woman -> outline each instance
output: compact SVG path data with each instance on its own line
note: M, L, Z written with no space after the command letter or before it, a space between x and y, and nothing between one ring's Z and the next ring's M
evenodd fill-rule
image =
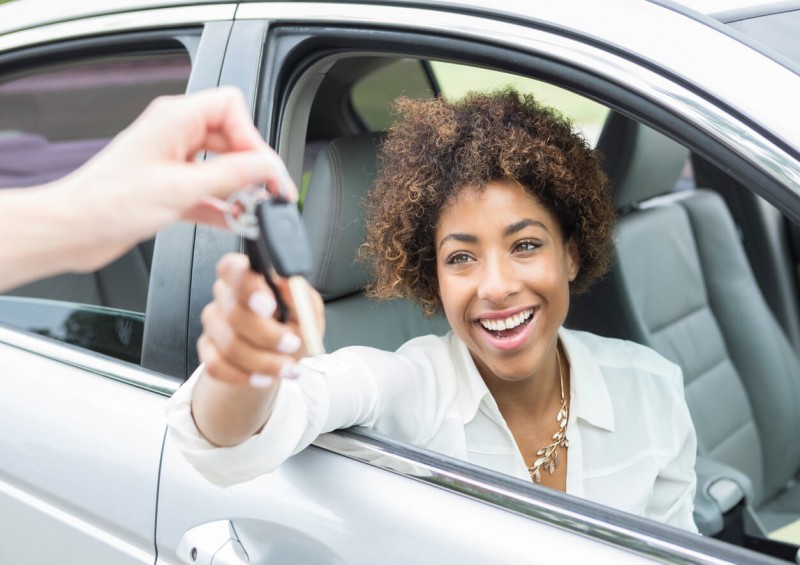
M368 207L368 235L361 252L375 269L374 297L411 297L429 314L443 311L453 331L444 337L426 336L411 340L394 353L356 346L296 364L303 350L294 321L285 326L274 319L274 300L242 256L228 256L220 262L214 301L203 313L204 332L197 347L205 364L173 398L169 415L171 432L187 456L210 480L223 484L245 480L271 470L323 432L352 425L369 425L384 434L620 509L695 531L692 516L696 439L685 402L679 368L643 346L563 329L571 292L581 292L606 271L610 261L614 213L598 159L567 122L528 97L509 91L488 95L473 95L460 102L400 100L399 118L382 149L382 168Z

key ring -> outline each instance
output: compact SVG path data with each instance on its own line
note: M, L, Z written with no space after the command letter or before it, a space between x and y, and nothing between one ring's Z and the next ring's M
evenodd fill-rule
M231 195L227 200L228 206L224 213L225 221L230 230L249 239L253 240L258 238L260 234L257 219L255 213L257 205L268 198L268 194L265 187L261 186L252 185Z

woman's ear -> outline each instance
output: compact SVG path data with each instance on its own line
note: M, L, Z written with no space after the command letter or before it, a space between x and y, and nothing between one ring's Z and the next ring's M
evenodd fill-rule
M575 279L580 269L580 259L578 247L574 235L571 235L566 242L567 266L568 272L568 279L571 283Z

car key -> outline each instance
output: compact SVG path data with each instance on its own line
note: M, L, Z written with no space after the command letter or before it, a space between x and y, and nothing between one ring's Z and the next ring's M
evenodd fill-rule
M272 270L287 280L296 311L301 334L309 357L325 353L321 336L316 323L313 307L304 279L311 271L312 264L310 247L307 234L296 205L280 197L261 199L253 193L243 192L234 196L245 211L236 219L235 229L244 236L245 248L253 270L262 274L275 295L281 322L285 322L288 315L287 307L271 277Z

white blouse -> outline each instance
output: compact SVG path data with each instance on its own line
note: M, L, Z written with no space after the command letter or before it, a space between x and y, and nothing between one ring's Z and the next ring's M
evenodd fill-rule
M197 430L190 412L191 393L201 368L175 393L168 405L169 432L188 460L211 481L222 486L242 482L271 471L312 442L319 434L355 425L371 427L381 434L530 481L528 469L509 429L463 342L451 332L444 337L426 336L410 340L394 353L366 347L347 347L328 355L302 361L318 370L304 370L298 379L282 381L270 419L262 431L234 448L213 447ZM697 531L692 516L696 479L695 474L696 436L684 397L681 369L645 346L561 328L559 337L570 362L571 390L567 435L569 442L566 484L567 493L691 531Z

